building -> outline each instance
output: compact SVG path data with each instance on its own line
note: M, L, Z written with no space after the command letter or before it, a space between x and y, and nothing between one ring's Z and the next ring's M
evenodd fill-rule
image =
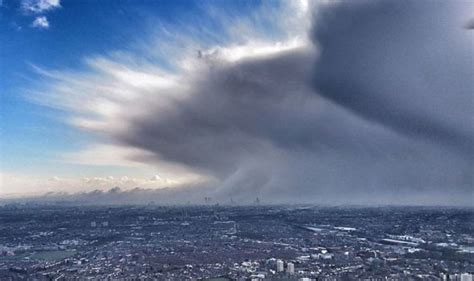
M284 270L284 265L283 261L279 259L279 260L276 261L276 271L279 272L283 272Z
M290 261L287 265L287 273L290 274L294 274L294 264L291 262Z

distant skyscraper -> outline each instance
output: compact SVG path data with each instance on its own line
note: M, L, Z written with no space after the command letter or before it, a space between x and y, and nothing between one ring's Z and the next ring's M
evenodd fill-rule
M282 260L277 260L276 262L276 266L277 272L283 272L284 270L284 264Z
M291 262L290 261L287 265L287 273L292 274L294 274L294 264Z

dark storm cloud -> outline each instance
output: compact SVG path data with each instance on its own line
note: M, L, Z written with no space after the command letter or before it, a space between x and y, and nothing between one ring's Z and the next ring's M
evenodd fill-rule
M372 2L345 4L323 9L318 12L312 36L315 43L321 46L322 54L315 69L314 82L319 94L374 122L380 123L402 133L438 142L472 155L474 147L473 113L474 67L473 49L474 41L471 33L462 28L462 23L466 21L466 15L462 12L474 8L474 3L463 1L440 2L426 1L382 1Z
M162 111L150 101L145 116L132 120L132 131L118 137L124 143L153 152L161 158L188 166L213 175L220 179L215 196L222 198L248 199L260 196L276 202L387 203L427 204L432 203L469 204L466 195L472 195L473 111L473 76L472 35L463 28L460 14L468 3L419 1L389 2L370 2L321 6L316 13L311 33L313 45L258 59L252 58L234 63L211 62L208 69L192 79L192 93L189 98L178 101L168 110Z
M472 20L469 20L465 26L466 29L473 30L474 28L474 19L470 19Z
M163 160L189 167L216 179L210 186L195 188L193 195L176 190L176 200L209 196L226 203L230 199L250 202L258 196L265 202L405 204L471 204L473 181L474 102L473 33L464 27L473 4L467 2L401 1L359 1L315 6L309 44L264 56L251 56L235 61L223 59L218 52L200 52L198 67L182 74L179 86L152 91L133 85L133 96L140 97L126 103L125 110L114 112L111 126L99 127L104 135L121 145L145 150L150 153L133 160L150 163ZM133 78L154 76L131 72ZM111 64L112 74L120 73Z

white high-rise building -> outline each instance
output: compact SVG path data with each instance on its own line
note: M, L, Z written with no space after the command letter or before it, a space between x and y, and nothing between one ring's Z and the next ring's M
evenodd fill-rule
M279 272L283 272L284 270L284 264L282 260L278 259L276 262L276 271Z
M287 265L287 273L292 274L294 274L294 264L291 262L290 261Z

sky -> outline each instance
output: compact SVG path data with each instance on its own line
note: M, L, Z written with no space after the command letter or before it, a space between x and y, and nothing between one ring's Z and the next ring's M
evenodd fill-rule
M41 194L48 192L82 193L113 188L159 190L165 188L184 200L198 200L204 192L217 200L250 201L258 197L270 203L399 204L472 205L474 176L474 29L474 2L466 1L312 1L308 0L290 1L130 1L2 0L0 7L0 197Z

